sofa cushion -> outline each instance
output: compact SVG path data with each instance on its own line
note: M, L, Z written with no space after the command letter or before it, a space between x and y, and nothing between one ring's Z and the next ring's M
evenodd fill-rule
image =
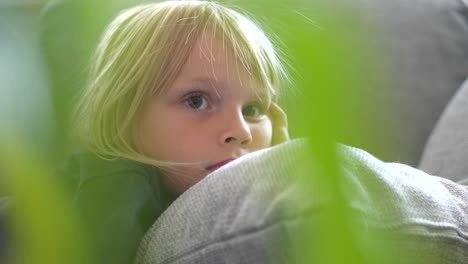
M459 181L468 178L468 87L468 79L467 79L445 110L437 124L425 148L419 167L431 174L443 176L454 181Z
M204 179L183 194L166 210L145 235L137 253L136 264L179 263L326 263L320 257L323 250L330 246L335 250L342 250L341 256L357 247L365 260L357 263L440 263L449 264L468 263L468 206L464 201L468 200L468 190L446 179L431 176L405 165L384 163L361 150L339 146L340 161L339 166L343 172L340 187L352 218L352 231L356 239L348 241L345 233L339 231L339 225L328 223L346 223L344 218L330 219L330 202L335 200L330 194L329 175L318 169L316 159L308 155L304 161L299 153L303 150L304 143L295 141L247 155L225 166ZM335 239L339 239L342 247L338 247ZM304 262L304 256L312 258ZM347 263L343 261L327 263Z

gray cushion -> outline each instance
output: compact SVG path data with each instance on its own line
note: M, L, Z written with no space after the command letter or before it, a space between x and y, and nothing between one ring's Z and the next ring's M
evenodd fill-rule
M218 170L180 196L163 214L155 223L145 236L139 250L136 263L269 263L276 259L283 264L288 256L287 251L279 246L273 238L284 232L284 224L292 223L305 208L299 208L302 204L293 203L291 211L297 214L295 218L279 209L293 197L281 194L296 193L289 182L288 172L298 171L293 168L294 148L281 145L272 149L257 152L234 161ZM279 151L285 154L283 162L279 163L274 154ZM263 162L272 166L258 166L258 162Z
M459 181L468 177L468 78L455 96L445 110L433 132L424 151L420 164L420 168L431 174L443 176L454 181Z
M306 164L298 154L302 149L297 141L247 155L218 170L187 191L172 204L155 223L144 237L137 254L136 264L181 263L295 263L306 255L312 258L306 263L326 263L320 257L325 243L336 249L336 241L325 237L333 233L349 247L357 247L366 261L358 263L438 263L449 264L468 263L468 203L468 190L446 179L431 176L402 164L387 164L358 149L339 147L341 159L339 165L343 173L341 188L346 202L353 217L352 231L356 237L356 241L343 240L343 232L337 232L339 225L324 224L331 221L329 212L331 199L328 177L315 165L313 156L308 156ZM344 223L344 219L340 218L337 222ZM347 263L343 261L329 263Z

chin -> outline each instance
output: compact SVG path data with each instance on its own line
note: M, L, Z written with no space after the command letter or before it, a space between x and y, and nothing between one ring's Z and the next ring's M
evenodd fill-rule
M206 177L210 173L207 171L202 172L178 174L166 173L162 175L162 181L168 191L172 194L176 196L180 195Z

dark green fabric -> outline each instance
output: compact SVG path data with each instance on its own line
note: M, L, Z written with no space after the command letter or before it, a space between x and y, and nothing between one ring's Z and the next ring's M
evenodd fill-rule
M0 197L0 263L5 263L7 258L9 257L8 254L10 251L11 241L10 226L8 220L9 220L8 215L11 214L12 209L13 205L13 200L9 197Z
M106 264L120 264L132 263L137 248L142 237L152 224L170 203L168 196L163 188L155 168L150 166L127 160L122 159L106 160L89 153L80 153L72 156L65 173L73 189L72 203L80 216L88 239L90 249L94 256L95 263Z

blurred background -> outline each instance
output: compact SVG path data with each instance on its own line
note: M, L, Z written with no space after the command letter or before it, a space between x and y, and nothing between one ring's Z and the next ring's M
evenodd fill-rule
M142 2L134 0L102 1L81 0L77 1L57 0L0 0L0 124L0 196L15 196L14 203L6 200L3 205L15 208L15 213L7 219L14 228L4 229L0 242L0 259L15 263L90 263L87 254L86 244L80 236L80 224L67 202L70 198L64 181L55 170L66 162L67 154L74 146L68 137L71 120L70 110L81 89L85 85L90 57L103 29L122 9ZM365 143L373 139L364 128L372 115L361 112L364 107L369 107L366 97L358 87L364 83L371 87L381 81L378 74L362 74L374 69L371 47L363 46L369 36L369 29L356 18L360 17L351 6L340 4L338 10L332 2L284 1L240 1L220 1L229 6L240 7L253 17L265 30L280 51L294 80L286 90L281 102L288 113L292 136L315 138L318 145L336 139L362 146L371 145L377 153L385 144L379 142ZM331 221L328 229L325 225L322 232L332 232L338 239L329 239L328 255L333 257L335 248L341 248L342 258L353 264L353 258L358 259L345 225L339 228L341 222ZM356 38L354 30L350 30L342 25L366 32L366 38ZM379 134L388 131L387 127L376 126ZM334 219L342 219L347 213L343 210ZM374 103L379 101L376 94L372 94ZM380 89L379 96L386 90ZM328 13L333 9L335 14Z
M461 1L397 0L390 1L350 0L307 1L225 0L220 2L243 9L261 25L280 51L288 65L293 81L281 102L288 113L291 136L315 139L317 144L334 140L365 149L384 161L396 161L417 166L426 141L445 106L465 78L468 68L466 42L466 27L460 14L467 14L466 9L459 9ZM86 246L80 237L80 225L65 201L69 199L64 180L54 171L66 162L68 152L74 147L68 136L72 105L86 81L90 57L104 28L121 9L143 2L138 0L91 1L86 0L0 0L0 197L15 196L14 204L10 199L0 199L0 219L4 220L2 208L16 207L14 216L7 219L14 224L15 241L11 243L13 230L6 230L7 224L0 222L0 264L10 255L15 263L88 263ZM360 257L352 254L353 249L343 232L338 240L330 240L330 255L336 248L349 249L347 264ZM344 224L338 221L329 224ZM323 232L331 231L325 227Z

